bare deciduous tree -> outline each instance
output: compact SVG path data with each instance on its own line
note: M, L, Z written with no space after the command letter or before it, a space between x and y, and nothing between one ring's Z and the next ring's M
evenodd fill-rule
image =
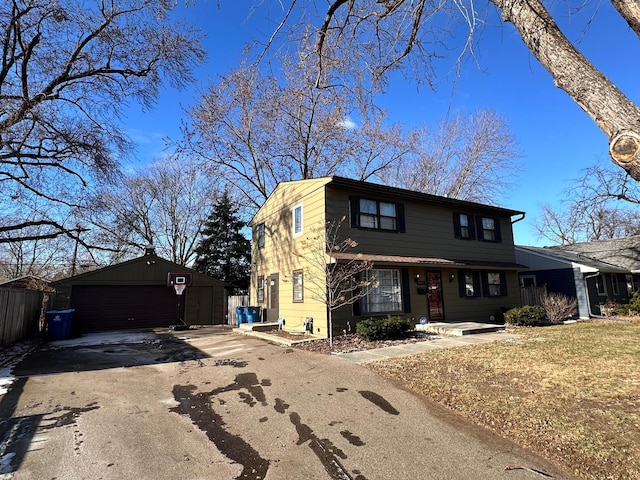
M328 61L338 52L350 52L346 59L352 62L351 69L369 69L374 79L380 78L386 72L397 67L409 65L415 78L433 85L439 80L438 62L452 52L445 43L454 37L447 34L454 30L453 24L458 20L466 24L469 34L460 51L460 58L466 53L474 51L474 35L484 24L488 10L482 11L482 5L475 2L431 2L424 0L403 0L376 2L361 0L331 0L325 10L326 14L318 29L317 42L320 68L329 68ZM585 57L578 47L565 36L552 15L541 0L489 0L486 6L492 5L497 8L503 21L513 25L530 51L550 74L555 84L569 95L590 117L609 139L609 152L612 160L634 179L640 181L640 108ZM640 9L637 1L611 0L611 4L626 22L631 30L640 36ZM594 2L596 9L604 5ZM317 85L322 86L321 74Z
M492 110L481 110L465 116L458 115L452 119L442 121L436 129L430 129L426 126L413 132L412 152L404 157L400 163L397 171L392 172L388 170L381 175L386 183L404 188L447 197L487 203L498 203L501 194L505 193L511 185L511 181L519 169L517 160L520 155L517 142L505 119Z
M560 244L568 244L577 242L617 238L640 234L640 224L637 220L640 209L640 185L625 172L613 166L599 163L582 171L581 177L573 181L572 185L566 189L565 201L558 207L554 208L549 205L543 205L543 214L536 220L535 227L540 236Z
M309 267L309 271L305 276L305 290L313 299L326 305L330 345L333 341L333 311L341 307L353 304L366 296L370 291L378 285L376 279L370 276L362 275L373 267L372 262L363 258L353 250L359 245L352 238L344 238L340 236L340 228L345 218L338 221L328 221L325 226L312 229L310 233L301 243L301 251L295 253L304 257Z
M212 175L223 177L239 192L245 196L245 205L252 209L260 206L279 182L333 175L342 175L364 180L379 174L407 152L408 148L398 126L385 126L383 112L360 103L356 95L342 84L320 89L315 87L317 72L314 56L301 51L295 59L280 57L279 76L262 73L254 66L243 66L220 79L218 83L211 85L189 112L191 127L185 127L185 149L205 159Z
M200 237L200 231L216 198L217 185L202 174L198 165L186 159L167 158L149 166L146 172L123 178L118 188L110 187L100 192L89 200L91 214L86 219L86 224L94 225L101 244L108 245L122 257L139 255L147 245L153 245L159 255L181 265L189 264L195 257L195 249Z
M77 207L89 184L98 178L104 181L117 169L119 155L126 153L131 146L116 122L124 104L133 99L147 106L152 104L164 82L180 87L191 81L191 68L204 59L199 34L184 24L168 20L172 5L162 0L132 0L85 2L66 0L51 2L40 0L8 0L0 4L0 39L2 61L0 65L0 187L3 193L0 206L15 201L29 202L29 198L38 197L50 203L56 211L66 210L67 215ZM69 226L44 208L28 220L0 221L0 243L37 236L33 239L51 238L62 234L77 235L76 226Z

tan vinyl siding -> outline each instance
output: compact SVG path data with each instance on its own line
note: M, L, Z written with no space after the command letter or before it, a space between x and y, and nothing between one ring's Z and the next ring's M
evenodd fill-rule
M265 248L258 248L256 237L252 243L251 304L266 307L269 299L266 290L264 302L257 303L257 277L268 278L277 273L279 285L278 316L285 319L285 331L303 331L305 318L313 318L313 334L324 337L328 336L326 307L323 301L326 287L323 268L314 259L323 254L325 243L321 241L314 244L319 251L309 249L310 238L322 231L327 220L336 222L345 217L339 233L341 238L353 238L358 244L352 253L412 257L430 257L469 263L469 269L481 272L503 272L508 295L496 297L479 296L472 298L461 297L458 276L461 270L457 267L430 267L425 265L395 266L387 264L375 264L373 268L398 269L403 277L403 286L408 288L410 312L404 312L406 298L403 296L403 311L397 313L418 323L421 317L428 317L428 296L415 281L416 273L425 274L427 269L441 273L444 322L471 321L490 322L492 316L499 321L503 310L520 304L511 221L511 216L520 212L465 202L461 202L358 182L322 178L281 183L250 222L254 235L259 224L265 225ZM405 231L401 233L351 227L350 196L403 205ZM455 238L454 212L467 214L479 219L483 216L499 221L501 242ZM370 315L354 316L353 306L348 304L333 313L334 334L355 331L356 322ZM293 302L293 271L303 271L303 302ZM302 204L303 219L301 235L294 236L292 208ZM491 264L512 266L508 271Z
M430 205L393 197L377 198L373 195L365 198L396 202L404 205L406 233L400 233L367 229L351 228L348 218L345 222L344 234L359 242L358 250L364 253L477 260L481 261L516 262L510 217L499 218L501 237L501 242L493 242L478 240L468 240L458 239L454 237L453 209L435 205ZM337 218L349 212L349 192L332 189L327 211L329 217ZM477 210L462 212L474 215L496 218L494 214Z
M325 224L324 195L324 186L329 179L296 181L280 184L251 222L255 236L257 224L265 223L265 246L258 249L256 237L252 243L252 264L250 299L250 304L265 307L268 300L266 294L264 302L257 302L257 280L259 276L267 277L275 273L279 273L279 316L285 320L285 331L302 331L306 317L314 318L314 335L327 336L326 321L326 306L318 300L319 294L310 291L313 276L317 277L321 274L313 272L312 264L308 260L311 254L303 248L317 228ZM304 283L304 302L294 302L292 276L294 270L302 270ZM302 205L303 219L302 234L294 237L293 230L293 208L298 205Z

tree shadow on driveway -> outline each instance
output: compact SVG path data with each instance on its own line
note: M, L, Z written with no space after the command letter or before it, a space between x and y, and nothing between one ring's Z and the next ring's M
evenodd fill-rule
M12 369L13 375L20 377L61 373L100 370L114 368L199 360L210 357L209 355L172 334L149 331L133 331L131 332L114 332L89 334L73 339L45 343L28 355Z

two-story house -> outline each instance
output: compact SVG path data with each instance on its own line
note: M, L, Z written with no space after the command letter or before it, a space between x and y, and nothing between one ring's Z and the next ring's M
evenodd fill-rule
M263 308L263 320L284 322L284 329L290 331L311 330L315 336L328 336L327 307L320 290L325 269L316 261L318 255L325 256L327 261L347 261L349 257L371 262L371 269L360 274L375 277L375 286L353 304L341 307L333 312L333 334L354 330L356 321L372 317L398 315L416 320L457 322L461 321L500 322L503 311L520 305L518 271L522 266L516 264L512 227L512 223L524 218L524 212L442 197L340 177L321 178L280 183L251 221L252 235L251 303ZM315 241L327 222L338 222L343 218L338 235L356 241L350 252L332 256L327 253L325 240Z

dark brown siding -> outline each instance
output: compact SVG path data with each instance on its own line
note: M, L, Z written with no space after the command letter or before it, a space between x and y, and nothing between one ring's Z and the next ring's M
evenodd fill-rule
M71 301L71 308L75 309L72 322L72 329L79 332L160 327L166 327L178 323L178 297L173 289L165 286L73 286Z

